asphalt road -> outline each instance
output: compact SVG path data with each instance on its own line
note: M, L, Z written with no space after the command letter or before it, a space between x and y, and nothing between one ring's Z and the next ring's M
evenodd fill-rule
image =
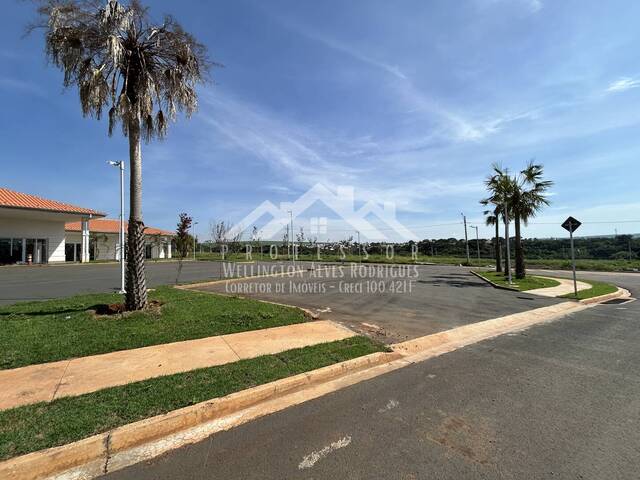
M376 378L210 437L206 440L107 476L111 480L216 479L523 479L636 479L640 470L640 301L619 305L599 305L550 324L540 325L521 333L498 337ZM640 276L613 276L636 296L640 291Z
M304 307L318 313L321 318L341 322L350 328L388 343L393 343L449 329L463 325L561 302L562 300L496 289L469 273L468 269L443 265L413 266L397 266L393 267L377 265L345 266L330 265L325 270L321 267L291 277L279 276L221 283L197 288L201 290L244 296Z
M104 264L80 264L0 267L0 304L9 304L21 301L50 299L85 293L101 293L118 291L120 287L120 264L106 263ZM180 272L178 262L147 262L146 267L148 287L176 283L176 279L181 282L204 281L218 279L224 275L222 262L199 262L185 261Z

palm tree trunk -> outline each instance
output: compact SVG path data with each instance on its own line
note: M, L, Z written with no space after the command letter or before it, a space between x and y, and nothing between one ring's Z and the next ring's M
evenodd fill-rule
M515 248L516 262L515 275L517 279L525 278L525 272L524 253L522 245L521 232L521 220L519 214L516 213L514 218L515 228Z
M496 272L502 272L501 257L500 247L501 248L500 242L499 229L499 218L496 218L495 225L495 248L496 268Z
M126 297L125 302L127 310L139 310L147 307L147 295L144 262L145 253L144 224L142 218L142 175L140 135L140 122L138 118L129 120L128 129L130 164L130 213L128 227L126 291Z
M507 254L509 250L507 249L507 245L511 246L509 242L510 240L507 236L506 221L505 223L505 239L504 262L503 267L504 275L506 276L508 275L509 259Z

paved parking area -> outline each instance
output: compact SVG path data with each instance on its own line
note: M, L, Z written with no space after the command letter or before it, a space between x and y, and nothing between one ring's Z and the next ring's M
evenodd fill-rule
M0 305L32 300L43 300L87 293L101 293L118 291L120 287L120 265L115 263L105 263L103 264L83 264L16 266L0 267ZM158 262L148 261L146 267L148 286L152 287L180 282L204 281L223 278L224 266L222 262L192 261L184 261L181 270L178 262ZM275 265L275 262L268 262L269 266Z
M463 325L557 303L563 300L495 289L469 273L467 268L439 265L417 266L385 266L367 265L343 266L329 265L292 276L273 276L247 280L220 282L211 285L197 286L198 290L237 295L299 306L312 310L322 318L337 321L353 329L388 343L393 343L446 330Z

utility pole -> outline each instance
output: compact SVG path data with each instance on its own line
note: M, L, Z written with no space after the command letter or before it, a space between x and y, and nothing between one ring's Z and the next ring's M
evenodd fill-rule
M360 236L360 232L358 231L356 231L357 235L358 251L359 264L360 262L361 264L361 253Z
M470 228L472 228L476 230L476 234L477 252L477 258L479 262L480 260L480 251L479 236L478 231L479 227L477 226L470 226Z
M108 163L113 166L118 166L120 171L120 209L119 242L119 246L121 277L121 287L119 293L121 294L125 294L125 259L124 226L124 161L109 161Z
M510 249L509 228L509 222L508 207L507 202L504 202L504 210L505 226L506 248L506 258L507 268L508 284L510 285L512 284L511 265Z
M470 257L468 240L466 216L462 212L461 214L463 218L465 234L465 242L466 252L467 264L470 264Z

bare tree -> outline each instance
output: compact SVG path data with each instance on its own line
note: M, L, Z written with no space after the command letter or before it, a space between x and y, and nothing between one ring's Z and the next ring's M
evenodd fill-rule
M210 223L211 236L214 242L219 245L225 243L226 243L229 228L228 224L223 221L218 222L214 222Z
M127 3L110 0L42 0L38 9L39 19L30 29L41 27L45 30L46 54L55 66L64 71L64 87L77 86L79 93L83 115L100 119L104 109L108 108L109 130L110 136L116 124L121 123L123 133L129 140L130 174L130 211L127 248L128 254L125 304L128 310L142 309L148 304L144 266L145 247L142 208L142 175L141 136L147 143L153 138L164 138L169 120L175 120L177 110L190 116L197 108L196 84L204 81L209 65L205 47L199 43L170 16L165 16L162 24L152 24L147 10L138 0L131 0Z

